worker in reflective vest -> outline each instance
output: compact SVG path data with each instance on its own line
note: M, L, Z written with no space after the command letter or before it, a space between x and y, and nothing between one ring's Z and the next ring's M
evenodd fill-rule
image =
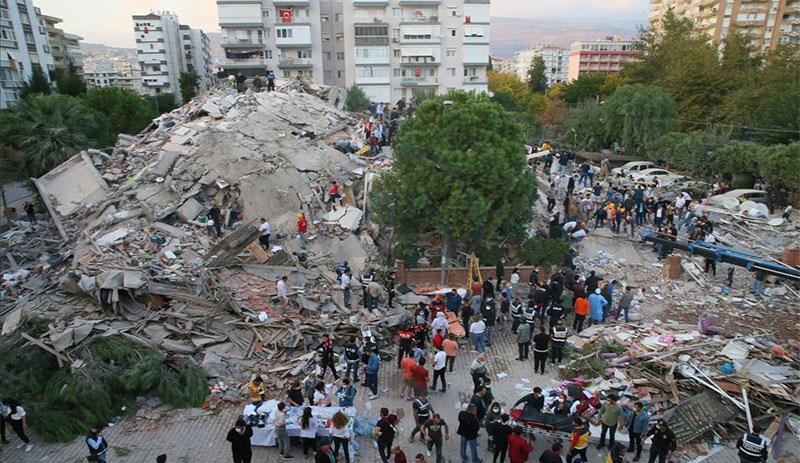
M532 332L535 328L536 320L536 306L529 306L525 308L524 312L524 316L525 322L531 326Z
M558 319L555 326L552 327L551 332L551 360L553 364L562 362L563 356L563 352L567 337L567 328L564 324L563 319Z
M758 425L754 425L751 433L744 434L737 442L736 446L741 463L762 463L767 461L768 453L768 440L760 435L763 429Z
M511 331L515 334L519 325L522 321L524 314L522 305L518 299L514 298L510 304L510 310L513 322Z

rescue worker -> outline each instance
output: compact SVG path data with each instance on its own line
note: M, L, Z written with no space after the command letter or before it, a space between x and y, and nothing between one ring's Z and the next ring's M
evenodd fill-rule
M564 347L566 343L568 329L564 324L564 319L558 319L555 326L551 327L551 341L550 345L551 349L551 360L553 364L562 363Z
M677 445L676 438L673 432L669 429L665 420L659 419L655 425L648 431L646 435L642 437L642 442L652 435L652 443L649 454L648 463L654 463L658 457L658 463L666 463L667 457L670 453L676 449Z
M510 310L511 316L513 321L511 331L514 333L516 333L519 326L522 321L523 321L524 313L522 304L518 298L514 298L510 304Z
M745 433L742 437L738 439L736 446L738 450L738 455L741 463L766 463L768 456L768 451L769 441L761 435L762 429L758 424L754 425L751 433Z
M360 280L362 285L362 303L364 308L369 308L371 304L371 298L367 290L369 284L373 282L375 278L375 276L371 268L367 268L365 272L361 276Z

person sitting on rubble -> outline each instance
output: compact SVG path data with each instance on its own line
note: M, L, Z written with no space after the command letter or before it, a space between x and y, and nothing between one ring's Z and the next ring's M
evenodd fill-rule
M261 80L260 76L256 75L252 80L252 84L255 90L255 92L261 92L264 85L262 80Z
M329 200L331 203L333 211L336 211L337 202L341 199L341 195L339 191L339 187L338 182L332 179L331 184L329 191Z
M249 396L252 403L257 409L259 405L260 406L264 399L264 395L266 391L266 387L263 383L263 379L261 375L257 375L249 382L248 387Z

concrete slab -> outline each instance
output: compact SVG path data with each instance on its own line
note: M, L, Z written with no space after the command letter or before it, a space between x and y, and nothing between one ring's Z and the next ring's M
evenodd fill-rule
M167 151L163 151L158 162L151 170L151 174L159 177L163 177L167 175L172 169L172 167L179 156L179 152Z
M199 215L203 208L202 204L193 198L188 198L175 212L176 216L183 221L187 222L191 222Z

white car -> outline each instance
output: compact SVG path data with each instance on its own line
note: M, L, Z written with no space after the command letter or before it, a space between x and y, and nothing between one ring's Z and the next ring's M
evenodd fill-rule
M652 168L639 171L638 173L629 175L629 177L632 175L635 181L640 183L651 184L657 179L659 186L663 187L687 180L687 177L673 173L664 169L658 168Z
M721 194L710 197L707 203L714 205L721 205L725 204L726 200L734 199L740 202L747 201L752 201L758 203L767 204L769 198L768 193L762 190L748 189L734 189Z
M626 177L632 174L634 175L637 173L647 169L655 168L656 166L653 162L647 161L633 161L627 163L620 167L612 169L611 172L614 176L618 173L622 174Z

